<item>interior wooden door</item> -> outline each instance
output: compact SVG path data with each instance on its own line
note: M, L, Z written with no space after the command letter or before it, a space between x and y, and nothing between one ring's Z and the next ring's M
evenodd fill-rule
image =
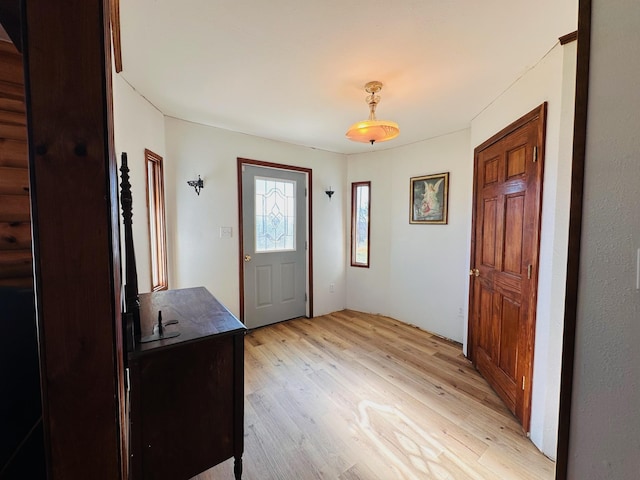
M470 355L473 362L520 421L525 431L529 430L535 323L540 229L544 134L545 103L475 149L473 238L471 257L470 319L469 334Z

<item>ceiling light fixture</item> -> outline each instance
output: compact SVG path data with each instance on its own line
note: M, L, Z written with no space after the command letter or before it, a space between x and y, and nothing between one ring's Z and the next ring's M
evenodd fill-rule
M400 131L397 123L391 121L381 120L377 120L375 114L376 107L380 100L380 96L378 94L382 88L383 84L378 81L370 81L365 86L365 91L370 94L366 98L370 111L369 119L354 123L348 130L346 135L350 140L360 142L370 143L387 141L397 137Z

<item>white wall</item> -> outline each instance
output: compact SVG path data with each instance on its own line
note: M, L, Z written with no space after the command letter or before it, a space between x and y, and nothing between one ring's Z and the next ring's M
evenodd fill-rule
M348 156L348 179L345 190L346 208L344 228L346 233L345 244L347 258L345 263L347 284L346 308L358 311L389 315L390 250L391 246L391 166L394 162L390 158L394 149L371 153ZM369 268L350 266L351 183L362 181L371 181L370 206Z
M540 266L542 278L549 280L541 289L539 285L538 316L545 320L536 322L536 338L548 338L547 342L536 343L534 366L532 409L532 424L543 426L532 431L532 440L551 458L556 459L561 368L562 342L564 327L564 316L566 285L566 268L568 252L568 231L569 219L571 166L573 153L573 128L574 124L576 65L577 42L573 42L563 47L562 101L560 114L557 159L557 181L550 191L546 192L547 209L543 208L543 220L548 221L547 231L543 228L544 241L540 244L547 249L541 259L550 257L550 261Z
M371 180L371 210L370 269L347 267L348 290L347 305L351 309L388 315L451 339L462 342L463 320L460 310L464 308L469 255L466 240L471 219L469 206L471 197L473 166L469 156L469 130L464 130L407 146L349 156L348 182ZM449 210L449 225L423 225L409 224L410 177L450 172Z
M164 129L164 115L140 95L118 74L113 74L113 82L114 142L117 155L118 169L120 165L120 156L122 152L127 152L132 188L133 210L133 231L139 287L139 292L148 292L151 288L151 272L147 206L146 193L146 169L144 153L145 147L163 157L165 152ZM121 256L124 260L124 250Z
M314 275L314 315L320 315L343 309L346 295L344 230L346 158L342 155L265 139L166 117L165 122L166 141L165 176L170 281L172 289L203 285L235 314L239 315L239 271L237 164L238 157L302 167L312 168ZM198 197L186 180L197 178L198 173L203 178L205 186ZM232 239L221 239L218 229L223 226L232 228ZM330 184L336 192L330 202L324 191ZM334 294L329 292L329 283L335 284Z
M635 0L593 0L589 96L581 255L578 297L578 308L569 454L569 478L577 480L588 479L634 480L640 478L640 293L637 287L637 250L640 246L640 118L637 114L640 110L640 56L637 49L640 44L640 3Z
M558 44L537 64L473 120L471 128L471 146L472 150L497 132L544 102L548 102L547 117L539 271L538 276L538 291L531 426L531 440L547 455L555 459L557 443L557 425L559 398L567 250L571 155L573 130L573 113L575 82L575 57L576 51L575 42L563 47ZM465 341L467 323L465 319Z

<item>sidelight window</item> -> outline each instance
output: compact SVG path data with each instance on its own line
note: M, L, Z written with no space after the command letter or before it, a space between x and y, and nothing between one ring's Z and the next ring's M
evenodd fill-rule
M147 199L149 226L152 291L166 290L168 286L166 240L165 214L163 168L163 158L149 150L145 149L147 184Z
M358 182L352 183L352 196L351 203L352 207L351 218L351 266L362 267L369 268L370 240L370 196L371 182Z

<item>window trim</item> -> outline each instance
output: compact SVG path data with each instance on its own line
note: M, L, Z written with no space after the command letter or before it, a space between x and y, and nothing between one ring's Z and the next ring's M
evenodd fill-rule
M166 226L163 163L163 158L157 154L145 148L145 175L148 229L149 235L150 266L151 288L153 292L164 290L168 290L167 258L166 237ZM150 173L153 177L153 206L150 196ZM157 278L155 278L154 271L157 271ZM152 215L156 221L152 223Z
M351 248L350 265L353 267L366 268L370 268L370 243L371 221L371 181L364 181L362 182L352 182L351 209ZM357 221L356 223L357 216L356 207L357 189L367 186L368 192L368 201L367 230L367 258L366 263L358 262L356 260Z

